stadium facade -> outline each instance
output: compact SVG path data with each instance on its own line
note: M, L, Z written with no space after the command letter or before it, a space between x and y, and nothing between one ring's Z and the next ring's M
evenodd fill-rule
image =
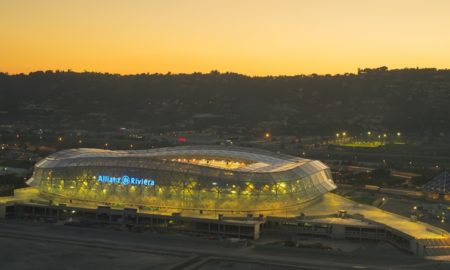
M71 149L55 153L37 163L32 177L28 183L50 199L56 202L65 202L126 207L135 207L146 210L166 212L201 211L206 212L268 214L285 211L302 205L306 202L311 201L336 188L329 168L319 161L306 159L248 148L213 146L183 146L146 150L124 151L116 151L97 149Z

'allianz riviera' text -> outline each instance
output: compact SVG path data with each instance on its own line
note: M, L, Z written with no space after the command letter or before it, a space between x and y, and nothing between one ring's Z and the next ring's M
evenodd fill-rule
M121 184L124 185L136 185L153 186L155 185L155 181L150 179L139 178L135 177L130 177L126 175L119 177L114 177L106 175L100 175L97 177L97 181L101 183Z

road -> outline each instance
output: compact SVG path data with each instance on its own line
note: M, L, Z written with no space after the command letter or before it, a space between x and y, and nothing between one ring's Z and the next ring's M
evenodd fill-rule
M95 264L95 269L123 269L124 260L127 260L127 269L216 269L219 264L226 264L228 269L363 269L450 269L448 264L416 258L406 254L398 254L391 256L382 252L378 254L365 255L345 254L337 252L321 251L294 248L276 247L261 245L257 241L251 246L241 246L233 243L207 240L181 235L154 233L133 233L125 231L112 231L104 229L76 228L61 225L16 221L0 221L0 258L4 269L69 269L92 268ZM106 257L111 259L104 261L99 261ZM89 256L89 260L84 259Z

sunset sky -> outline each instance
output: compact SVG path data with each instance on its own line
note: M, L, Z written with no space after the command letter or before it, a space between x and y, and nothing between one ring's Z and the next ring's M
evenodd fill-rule
M166 72L179 73L208 72L212 70L229 71L252 75L291 75L295 74L356 72L358 67L376 67L385 65L390 68L419 67L450 68L450 1L443 0L282 0L72 0L0 0L0 72L16 73L50 69L120 73L124 74Z

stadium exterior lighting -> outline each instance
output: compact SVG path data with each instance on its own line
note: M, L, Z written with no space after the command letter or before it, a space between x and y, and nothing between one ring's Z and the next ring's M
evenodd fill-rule
M222 212L239 213L246 214L250 212L254 214L283 212L287 208L298 207L301 203L313 200L336 188L329 168L319 161L278 154L256 149L225 146L182 146L144 150L124 150L118 151L83 148L60 151L36 163L30 185L58 201L97 205L102 204L134 207L138 205L144 209L179 212L195 209L214 212L218 209ZM254 172L253 164L257 165L258 173Z

